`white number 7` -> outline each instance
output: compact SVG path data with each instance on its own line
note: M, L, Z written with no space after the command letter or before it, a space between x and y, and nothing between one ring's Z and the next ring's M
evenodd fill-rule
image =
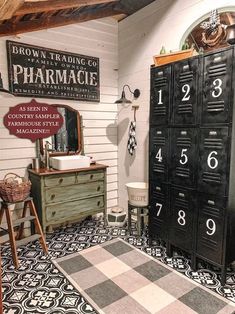
M159 216L162 208L162 204L158 203L156 203L156 209L158 209L157 214L157 216Z

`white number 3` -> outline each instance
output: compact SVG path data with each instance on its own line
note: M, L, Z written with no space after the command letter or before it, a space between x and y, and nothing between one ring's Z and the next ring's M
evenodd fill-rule
M221 89L222 84L222 80L220 79L216 79L213 81L214 89L212 93L212 96L215 98L219 97L222 93L222 87Z

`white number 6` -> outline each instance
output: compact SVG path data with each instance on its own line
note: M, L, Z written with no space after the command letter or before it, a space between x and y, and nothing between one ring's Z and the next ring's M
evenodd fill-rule
M207 162L208 166L212 169L213 169L217 168L218 164L218 160L214 157L213 158L212 154L218 155L219 154L215 151L213 151L208 155ZM212 166L212 160L214 164Z

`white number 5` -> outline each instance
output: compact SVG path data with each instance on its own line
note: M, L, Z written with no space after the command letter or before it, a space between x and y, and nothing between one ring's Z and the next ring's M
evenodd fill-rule
M180 162L182 165L183 165L187 163L188 161L188 157L185 153L187 152L187 149L182 149L181 154L182 159L181 157Z

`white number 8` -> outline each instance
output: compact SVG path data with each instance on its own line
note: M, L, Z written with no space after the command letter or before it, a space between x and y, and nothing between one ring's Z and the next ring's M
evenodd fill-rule
M185 217L186 215L184 211L183 210L179 210L178 215L178 219L177 220L180 225L182 225L182 226L186 224Z

